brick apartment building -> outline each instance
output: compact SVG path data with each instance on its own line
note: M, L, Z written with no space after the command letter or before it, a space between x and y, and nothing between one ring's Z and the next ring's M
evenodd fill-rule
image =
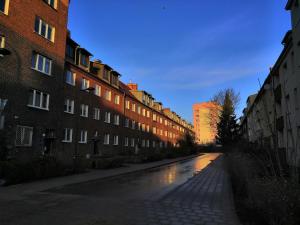
M197 103L193 105L193 122L195 135L195 139L198 144L214 144L216 141L217 127L218 119L219 121L220 106L213 102L205 102L201 103Z
M117 154L125 151L135 153L143 149L150 150L175 146L178 140L187 132L193 134L193 126L169 109L164 109L162 103L156 102L152 95L139 89L137 84L125 84L120 81L121 74L99 60L91 60L93 54L82 47L71 38L67 28L69 0L32 0L28 8L28 1L14 0L0 0L0 129L2 150L8 151L10 157L26 160L41 154L52 154L67 163L72 161L74 156L85 158L107 154Z

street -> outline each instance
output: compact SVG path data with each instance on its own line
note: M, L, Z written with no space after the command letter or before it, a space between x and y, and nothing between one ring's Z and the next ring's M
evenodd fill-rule
M1 225L32 225L36 224L43 225L51 225L56 224L60 225L111 224L117 225L142 224L172 224L176 225L183 224L237 224L231 197L231 191L226 173L223 167L223 157L218 154L206 154L193 159L146 171L136 172L131 174L88 182L69 185L27 195L21 200L1 200L0 207L0 217Z

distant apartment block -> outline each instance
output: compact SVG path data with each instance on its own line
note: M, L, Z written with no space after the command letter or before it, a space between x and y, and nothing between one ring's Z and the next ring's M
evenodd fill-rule
M206 102L202 103L198 103L193 105L193 120L194 126L195 138L198 144L212 144L216 142L217 126L218 120L219 118L220 106L213 102Z
M241 120L243 135L246 139L253 143L260 145L266 148L272 148L277 150L282 159L286 160L290 166L300 166L300 89L300 26L300 8L298 0L289 0L285 8L291 12L292 30L288 31L283 39L282 43L284 47L279 57L271 69L269 74L263 84L262 87L256 95L249 96L247 103L247 107L243 110L244 114Z
M137 84L125 84L120 80L121 74L100 60L92 59L92 53L73 40L67 27L69 0L32 0L28 8L28 1L1 0L0 5L0 126L1 147L9 152L9 157L22 160L26 160L45 154L52 155L70 164L75 156L85 159L89 162L95 157L106 155L128 154L142 150L152 151L157 149L177 146L177 141L186 133L194 134L192 125L169 109L164 109L162 103L158 102L147 91L139 90Z

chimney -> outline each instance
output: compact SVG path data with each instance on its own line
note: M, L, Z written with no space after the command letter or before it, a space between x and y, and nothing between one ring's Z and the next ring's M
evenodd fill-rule
M132 90L138 90L138 84L134 83L131 83L131 82L126 85Z

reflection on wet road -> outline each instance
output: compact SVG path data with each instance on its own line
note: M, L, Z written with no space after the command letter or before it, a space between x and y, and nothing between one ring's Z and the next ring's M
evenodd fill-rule
M61 193L93 196L108 199L128 200L135 199L156 199L161 197L168 192L185 182L194 175L202 170L221 154L206 154L190 160L169 165L164 167L152 169L147 171L130 174L108 179L100 180L67 186L51 191Z

